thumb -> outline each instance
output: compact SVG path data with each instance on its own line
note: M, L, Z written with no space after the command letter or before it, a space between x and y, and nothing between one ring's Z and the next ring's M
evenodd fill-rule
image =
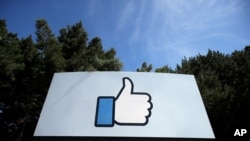
M130 95L133 91L133 83L131 79L127 77L123 78L123 86L119 94L120 95Z

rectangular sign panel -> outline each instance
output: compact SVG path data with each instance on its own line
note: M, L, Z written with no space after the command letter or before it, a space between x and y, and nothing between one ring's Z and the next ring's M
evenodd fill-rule
M34 135L35 136L61 136L65 137L69 136L84 137L147 137L174 138L204 138L213 139L214 135L198 88L194 76L190 75L162 73L122 72L73 72L71 73L55 73L48 92Z

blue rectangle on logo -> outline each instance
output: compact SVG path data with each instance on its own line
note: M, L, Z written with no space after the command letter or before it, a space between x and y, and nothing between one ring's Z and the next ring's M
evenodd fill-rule
M97 111L96 113L95 126L108 126L112 127L114 124L114 97L99 97L98 100Z

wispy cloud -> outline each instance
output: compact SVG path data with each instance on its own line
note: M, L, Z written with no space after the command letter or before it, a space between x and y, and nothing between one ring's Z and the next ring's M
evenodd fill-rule
M117 23L117 26L115 27L117 32L119 32L123 29L124 29L126 25L130 24L129 21L129 19L133 17L133 14L136 8L134 2L135 1L130 0L125 4L123 9L121 9L121 13L119 15Z
M115 13L111 23L114 31L113 32L109 30L109 36L115 37L116 42L123 46L121 54L127 54L122 57L131 61L138 61L138 58L158 66L165 64L176 65L172 62L180 62L181 58L185 57L193 56L199 53L206 53L207 50L214 40L229 40L235 36L234 40L247 42L247 40L239 37L232 32L227 30L231 28L238 19L237 15L241 9L242 4L241 0L228 1L226 0L193 0L189 1L185 0L156 0L158 1L144 0L140 1L136 0L129 0L127 1L119 1L117 6L114 6ZM89 13L95 12L94 10Z
M148 34L147 40L149 54L153 52L164 55L164 53L173 52L180 56L189 56L197 54L198 50L207 50L207 48L202 49L202 48L197 46L196 42L208 40L215 37L218 38L224 38L226 34L231 34L224 31L231 23L232 25L233 20L227 20L241 9L239 8L240 1L202 1L204 0L196 1L189 1L181 0L167 1L163 0L163 1L158 0L153 3L154 7L151 14L152 14L152 25L149 29L150 34ZM153 35L157 34L157 36Z
M140 1L142 2L138 3L137 10L137 12L133 14L134 19L134 23L132 31L133 29L133 31L130 37L129 42L130 44L139 40L142 36L142 34L140 34L146 30L144 27L146 26L144 26L147 21L144 16L145 16L146 8L147 1ZM136 17L134 16L137 15Z

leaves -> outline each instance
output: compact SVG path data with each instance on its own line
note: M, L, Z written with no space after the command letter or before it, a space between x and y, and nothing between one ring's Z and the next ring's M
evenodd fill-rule
M53 75L56 72L71 71L119 71L122 67L122 63L115 57L116 53L114 47L106 51L103 49L101 39L97 37L92 39L87 45L88 40L87 33L84 29L81 22L75 24L61 29L59 37L55 37L45 19L38 19L35 24L36 26L36 42L33 41L32 36L26 37L28 38L18 39L17 35L7 31L5 20L0 20L0 83L0 93L1 97L0 102L0 135L7 140L23 140L28 141L33 139L33 135L36 125L38 119Z
M174 70L170 67L167 65L164 66L156 69L155 68L155 72L168 73L174 73Z
M177 65L175 71L170 72L174 73L193 74L195 77L197 82L211 122L213 128L216 136L216 139L221 140L225 140L228 136L234 132L236 128L249 128L250 124L248 121L250 118L249 114L250 110L245 107L250 107L249 89L250 87L250 55L248 47L243 50L239 51L235 51L231 54L226 55L218 51L208 50L207 55L199 55L192 57L183 59L181 65ZM157 68L156 71L167 72L168 67Z
M195 56L187 58L185 56L182 60L181 65L177 64L175 71L167 65L155 69L155 72L173 73L190 74L194 75L196 79L203 100L209 117L217 140L226 140L230 134L231 134L238 128L243 128L245 129L250 128L250 123L248 122L250 118L250 110L246 107L250 107L250 97L249 93L250 83L250 47L246 45L245 50L235 51L230 54L224 54L218 51L208 50L207 55L201 55L199 54ZM148 66L146 62L144 62L139 70L139 67L136 71L151 71L152 66Z
M150 72L153 68L152 64L148 65L147 64L146 62L143 62L141 66L141 68L137 68L137 70L135 71L140 72Z

